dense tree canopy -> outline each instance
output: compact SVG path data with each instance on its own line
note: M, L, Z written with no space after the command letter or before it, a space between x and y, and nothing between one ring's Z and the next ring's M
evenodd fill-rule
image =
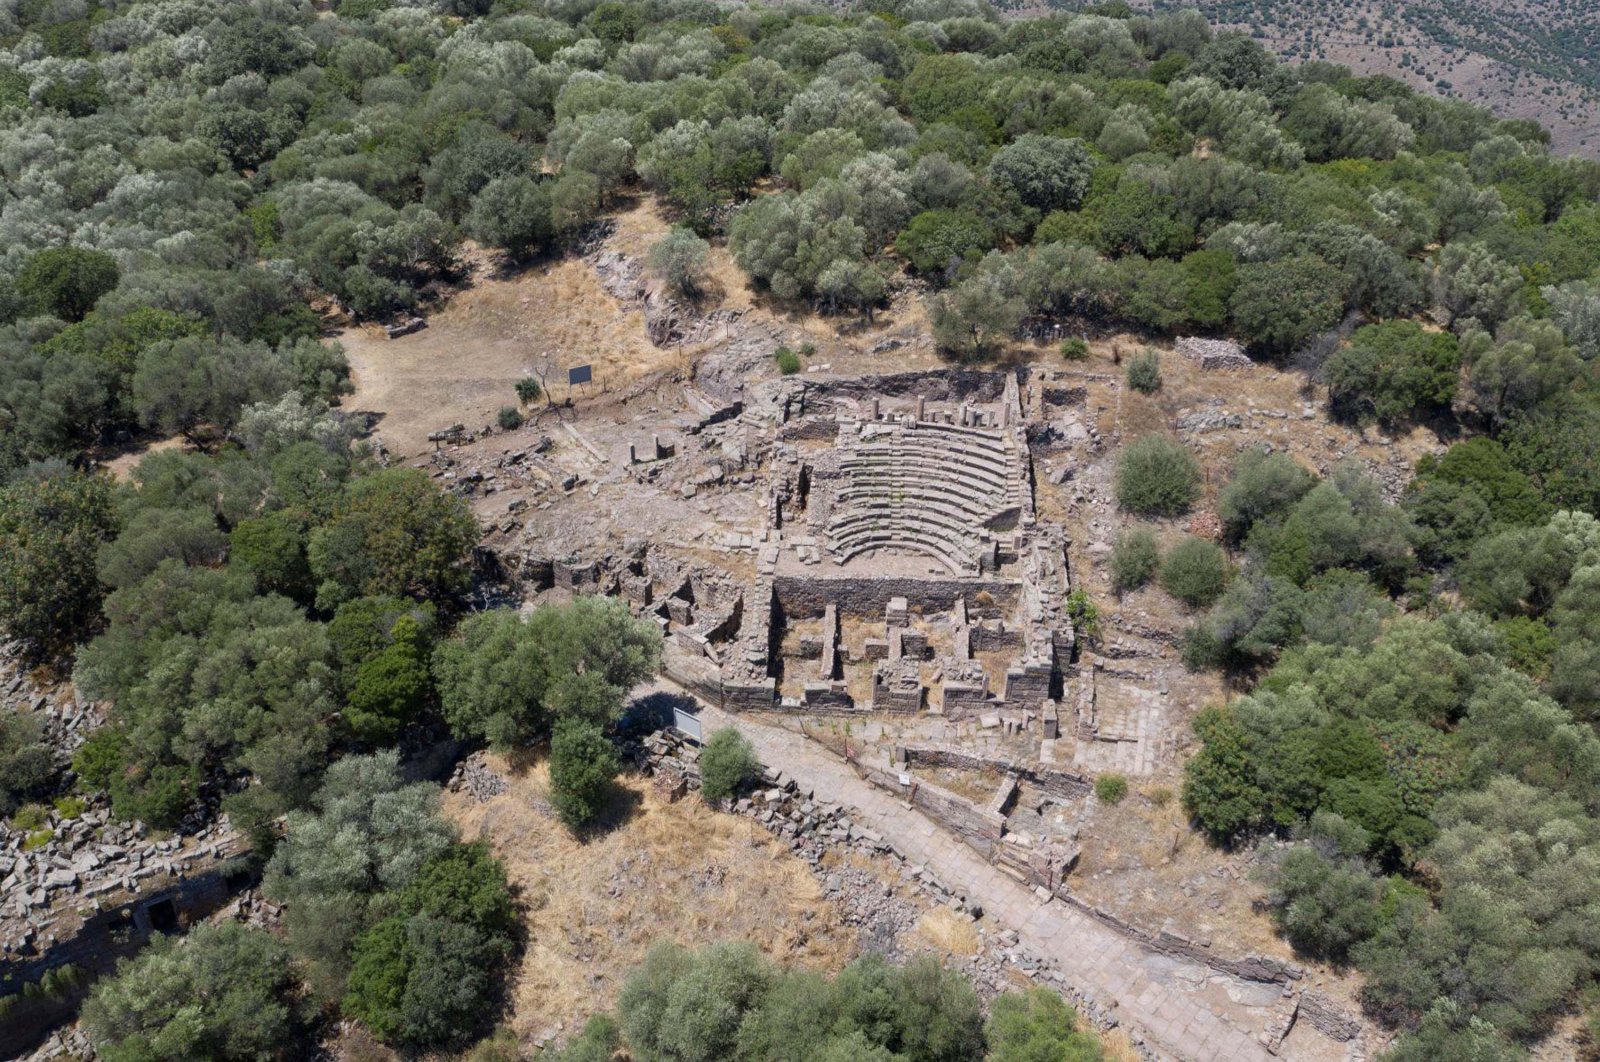
M108 481L102 477L77 474L23 479L0 488L0 624L9 636L35 651L61 650L95 625L103 592L96 562L101 546L119 527Z
M201 926L185 937L158 936L137 958L120 960L115 976L98 981L83 1010L83 1022L100 1056L115 1060L173 1060L201 1057L245 1062L274 1057L291 1048L301 1031L291 994L294 978L288 949L268 932L234 923Z
M461 623L457 637L440 645L433 664L441 694L443 715L457 733L506 745L548 735L557 719L572 718L600 725L613 721L620 712L628 689L653 672L660 652L660 634L654 626L634 618L623 602L613 598L582 597L564 605L545 605L525 620L510 610L484 612Z
M507 268L587 247L597 217L644 189L674 223L651 267L682 298L697 297L718 248L778 303L865 317L916 283L941 353L985 360L1038 332L1230 335L1323 385L1336 416L1433 427L1446 442L1402 484L1350 462L1312 472L1287 453L1244 450L1216 501L1224 547L1128 532L1111 558L1120 591L1157 579L1197 610L1184 658L1258 684L1231 706L1202 713L1184 795L1197 824L1225 844L1276 832L1294 841L1272 880L1279 927L1303 952L1363 966L1372 1012L1416 1033L1400 1057L1496 1057L1508 1037L1532 1039L1595 983L1600 961L1587 937L1600 721L1600 580L1593 515L1600 504L1600 413L1593 401L1600 321L1600 163L1552 157L1536 127L1327 64L1282 65L1246 34L1214 34L1194 12L1134 13L1123 5L1010 20L980 2L893 0L854 10L764 9L663 0L549 6L349 0L338 3L20 3L0 21L0 623L36 655L70 660L82 693L114 704L74 762L82 786L109 794L115 814L170 828L217 795L266 850L281 814L291 825L268 881L290 895L290 943L318 992L407 1049L453 1048L484 1020L508 939L492 861L463 854L388 760L357 755L440 718L466 740L540 742L561 726L575 814L601 792L604 735L628 688L655 668L660 638L614 602L482 613L458 623L479 530L467 507L415 469L378 469L352 447L345 354L320 338L341 319L384 320L429 306L464 273L463 239L505 252ZM835 982L780 973L736 948L708 957L662 952L629 985L636 1007L572 1049L662 1058L794 1038L821 1058L973 1058L985 1037L971 994L938 968L856 964ZM88 1025L107 1057L250 1057L282 1047L296 1031L281 951L264 937L199 936L157 948L98 989ZM1117 455L1116 498L1127 514L1170 520L1207 505L1189 448L1152 433ZM987 1043L1002 1058L1087 1052L1051 1003L998 1003ZM37 736L11 718L0 726L0 801L12 803L41 784ZM205 449L150 453L119 489L86 469L159 432ZM246 957L257 969L189 1014L133 1000L175 997ZM1127 383L1161 390L1145 358Z

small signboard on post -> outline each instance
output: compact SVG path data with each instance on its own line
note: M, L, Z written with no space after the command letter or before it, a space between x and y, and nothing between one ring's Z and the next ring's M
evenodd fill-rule
M682 707L675 704L673 708L674 727L687 737L698 743L702 742L703 734L701 722L697 716L687 711Z
M589 384L592 380L592 366L588 364L569 368L569 387L581 384Z

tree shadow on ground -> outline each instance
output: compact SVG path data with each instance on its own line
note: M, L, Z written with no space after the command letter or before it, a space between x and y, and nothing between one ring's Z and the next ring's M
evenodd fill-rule
M583 844L599 840L614 831L627 825L640 813L643 805L643 796L633 789L612 783L604 805L592 821L573 833L573 838Z
M616 725L617 734L622 737L633 737L642 736L674 725L675 709L691 715L698 715L700 705L687 695L665 691L657 691L635 699L626 706Z

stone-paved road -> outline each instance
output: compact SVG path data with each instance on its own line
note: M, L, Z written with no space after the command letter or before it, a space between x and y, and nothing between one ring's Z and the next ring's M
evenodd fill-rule
M1017 931L1025 947L1054 961L1074 986L1105 1003L1115 999L1122 1021L1141 1030L1150 1046L1175 1058L1203 1062L1264 1062L1272 1057L1255 1037L1285 1009L1279 990L1219 973L1201 964L1156 954L1060 902L1043 902L1031 891L990 864L917 811L858 777L845 762L804 736L746 715L734 716L705 705L700 712L706 731L733 724L751 741L764 764L815 790L816 797L856 808L861 822L890 840L911 861L926 866L940 881L982 906L986 917Z

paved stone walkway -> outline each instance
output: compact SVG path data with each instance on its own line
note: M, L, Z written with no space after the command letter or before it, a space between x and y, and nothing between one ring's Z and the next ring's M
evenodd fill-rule
M857 776L845 762L800 734L744 716L733 716L705 705L700 712L706 731L733 724L751 741L763 763L814 790L816 797L856 808L861 822L890 840L911 861L926 866L940 881L982 906L986 917L1015 930L1029 950L1054 960L1073 985L1104 1003L1115 999L1123 1023L1140 1029L1150 1046L1173 1057L1198 1062L1260 1062L1272 1058L1255 1037L1283 1009L1279 989L1228 976L1198 963L1151 952L1075 909L1056 901L1045 902L918 812Z

